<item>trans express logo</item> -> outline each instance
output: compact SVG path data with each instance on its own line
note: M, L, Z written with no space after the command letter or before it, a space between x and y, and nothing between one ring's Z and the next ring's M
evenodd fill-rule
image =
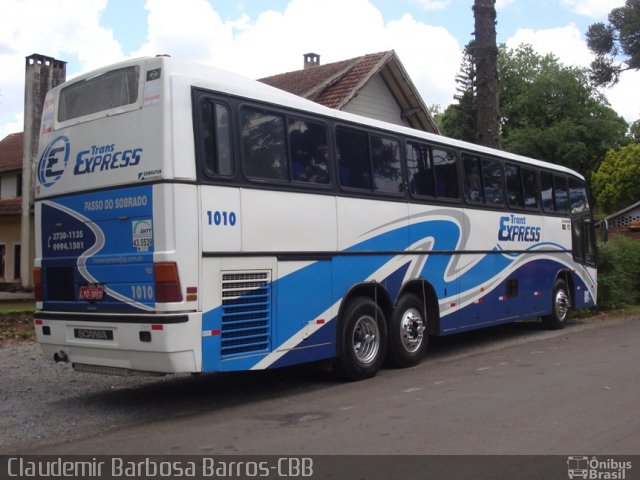
M500 217L498 237L499 241L526 242L536 242L540 241L541 235L541 227L531 226L527 225L527 218L523 216L512 215Z
M66 168L68 162L70 150L69 138L65 136L59 136L46 147L39 161L38 168L38 180L41 185L45 187L50 187L61 178Z
M138 165L141 161L143 149L139 148L121 149L117 148L115 144L109 144L105 145L93 145L88 149L79 152L75 160L74 175L81 175L110 170L113 170Z
M79 152L75 159L73 171L73 175L83 175L135 166L141 163L143 148L118 148L114 143L104 145L93 145L89 148ZM62 177L69 161L70 151L70 143L67 136L59 136L48 145L40 158L38 166L38 179L40 184L45 187L50 187Z

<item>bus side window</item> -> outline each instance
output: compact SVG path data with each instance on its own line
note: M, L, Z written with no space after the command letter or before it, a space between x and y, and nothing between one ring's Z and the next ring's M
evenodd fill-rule
M462 157L463 162L464 180L464 192L466 200L473 203L484 203L484 194L482 184L482 175L480 163L480 158L464 154Z
M555 203L557 212L562 213L569 213L569 194L567 186L567 177L559 175L554 175L553 178Z
M435 172L436 188L436 193L438 198L445 198L451 200L458 200L460 196L458 178L457 161L457 157L455 152L451 150L445 150L438 147L431 147L431 153Z
M486 205L504 205L504 176L502 167L502 163L498 160L486 159L482 159L482 166L484 185L484 194Z
M328 165L328 153L326 128L322 124L294 118L288 118L288 132L291 157L292 181L321 184L328 184L330 179Z
M526 168L522 168L522 177L524 201L524 206L528 209L539 209L539 190L536 170Z
M553 176L550 172L542 171L541 170L540 176L542 203L543 210L546 212L556 212L554 201L553 186Z
M434 168L430 156L430 148L424 144L409 142L407 146L407 166L409 178L409 187L412 195L422 196L435 197Z
M204 148L205 157L204 162L208 174L216 176L231 176L234 172L234 168L232 160L231 145L230 114L227 106L213 101L210 99L203 99L201 102L201 131Z
M288 167L287 162L284 119L281 115L246 107L241 109L240 117L243 158L245 172L248 177L260 179L288 181Z
M586 185L583 181L573 177L569 177L569 185L570 207L572 214L577 214L589 211L589 205Z
M336 127L336 151L339 174L340 186L347 187L371 190L371 177L368 140L368 134L364 131L343 127Z
M523 198L522 183L520 167L517 165L505 163L505 172L507 192L507 198L509 207L514 208L524 208Z
M374 189L379 192L388 193L402 193L404 189L403 173L402 172L400 154L400 144L395 140L374 135L370 135L373 166L373 171Z

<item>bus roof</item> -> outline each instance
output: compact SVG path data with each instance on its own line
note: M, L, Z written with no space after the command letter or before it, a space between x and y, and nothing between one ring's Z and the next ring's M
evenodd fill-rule
M355 123L437 143L441 145L477 153L494 156L574 175L584 180L583 176L572 169L546 161L540 160L455 139L342 111L336 110L241 75L198 62L186 61L166 56L144 57L125 61L104 67L73 78L55 89L61 89L73 83L90 78L110 70L136 64L142 65L148 61L161 62L166 70L163 74L173 77L181 77L192 86L237 96L336 119L351 123Z

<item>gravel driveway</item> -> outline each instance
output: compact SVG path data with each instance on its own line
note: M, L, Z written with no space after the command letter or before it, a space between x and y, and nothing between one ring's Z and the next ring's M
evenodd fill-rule
M0 367L2 371L0 378L0 451L5 453L19 446L54 441L58 437L77 438L113 428L118 424L138 421L144 416L148 405L142 402L132 406L126 403L130 396L115 393L138 388L146 384L153 385L177 377L116 377L76 373L69 364L55 364L44 359L40 346L36 344L22 344L0 348ZM112 395L105 395L105 391L114 391Z

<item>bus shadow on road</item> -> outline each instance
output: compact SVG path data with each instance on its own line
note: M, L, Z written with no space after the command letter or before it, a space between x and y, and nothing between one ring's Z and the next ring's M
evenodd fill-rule
M322 389L339 387L345 383L332 372L331 361L270 370L189 375L177 375L158 378L128 378L114 381L109 377L103 377L108 389L81 396L80 403L91 409L113 409L133 415L139 420L211 411L272 398L290 396ZM547 332L539 321L513 323L442 337L431 337L427 355L422 363L446 361L448 358L511 345L513 341L528 341ZM574 320L566 329L582 322Z

